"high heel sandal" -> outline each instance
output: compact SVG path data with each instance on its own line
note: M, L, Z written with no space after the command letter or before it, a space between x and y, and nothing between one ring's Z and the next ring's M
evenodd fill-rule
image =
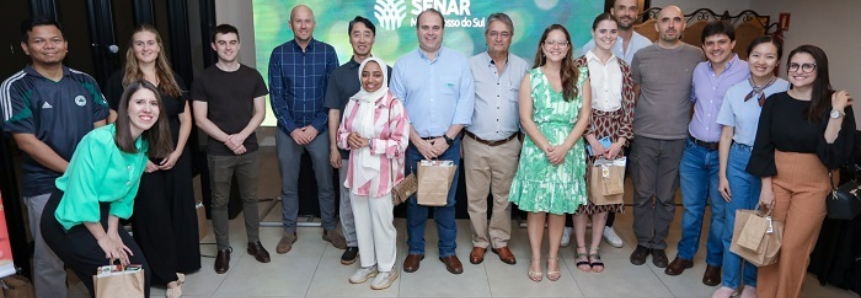
M589 259L589 264L591 268L591 272L592 271L596 273L600 273L604 271L604 263L602 262L600 254L598 252L599 248L597 247L591 247L591 250L595 253L591 253L588 255Z
M537 260L532 259L530 264L530 268L528 272L529 279L535 282L540 282L543 278L543 274L541 270L537 271L538 272L531 271L531 268L532 264L539 263L540 265L540 259L536 261Z
M580 250L586 250L586 248L584 247L577 247L576 255L575 258L576 266L580 271L585 272L590 272L591 270L591 264L588 257L588 251L584 253L581 253Z
M560 279L561 277L561 273L559 270L559 258L557 257L555 258L548 258L547 261L547 276L548 280L552 281L556 281ZM551 268L550 263L551 260L555 260L557 269L552 271L549 269Z
M177 273L178 278L176 282L177 286L173 288L167 288L165 295L168 298L178 298L182 297L182 285L184 284L185 280L185 275L181 273Z

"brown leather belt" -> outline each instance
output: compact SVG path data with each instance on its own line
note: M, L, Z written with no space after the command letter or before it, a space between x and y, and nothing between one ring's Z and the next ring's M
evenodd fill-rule
M501 145L506 143L514 139L518 136L518 133L515 133L505 139L496 141L492 141L484 140L479 138L474 134L468 131L465 131L465 134L471 138L479 142L480 143L493 147Z

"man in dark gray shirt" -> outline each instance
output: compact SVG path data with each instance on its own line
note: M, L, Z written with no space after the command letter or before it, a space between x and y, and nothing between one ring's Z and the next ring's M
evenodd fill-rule
M339 170L340 204L340 218L347 247L341 258L341 263L345 265L353 264L357 260L358 252L358 243L348 189L344 185L347 174L347 167L349 159L349 150L342 150L338 148L336 138L341 119L341 111L344 110L351 97L359 91L361 86L358 69L362 61L371 56L371 52L375 39L376 27L369 19L357 15L349 24L348 32L353 52L352 59L335 69L330 76L328 81L324 107L329 109L328 118L328 123L330 143L330 162L333 167ZM388 73L391 73L392 68L388 66Z
M690 94L693 71L698 63L704 60L703 52L698 48L684 43L679 39L685 28L686 22L681 9L675 6L668 6L660 11L655 27L661 36L656 43L637 52L632 61L632 73L638 97L634 115L634 140L630 157L631 175L634 186L634 231L639 244L630 257L631 264L643 265L650 253L653 258L653 265L664 269L668 264L665 239L674 216L673 200L679 185L678 170L684 147L691 110ZM657 201L653 208L653 196Z

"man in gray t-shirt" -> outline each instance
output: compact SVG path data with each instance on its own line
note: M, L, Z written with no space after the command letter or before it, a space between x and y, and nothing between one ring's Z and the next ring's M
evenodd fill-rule
M631 264L643 265L650 253L653 258L653 265L664 269L668 264L665 239L674 216L673 200L679 185L678 171L691 112L690 92L693 70L704 58L702 51L679 40L685 28L685 19L681 9L675 6L667 6L660 12L656 24L660 37L655 44L642 49L635 54L631 65L635 89L639 94L634 114L634 129L635 141L632 145L630 172L634 186L634 231L639 244L630 257ZM653 197L657 198L657 204L653 205Z

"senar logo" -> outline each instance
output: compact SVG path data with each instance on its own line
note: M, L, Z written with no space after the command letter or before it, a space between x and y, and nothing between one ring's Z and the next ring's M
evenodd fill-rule
M377 19L384 29L391 31L401 27L402 21L406 14L406 10L407 8L404 0L377 0L374 9L374 15Z

